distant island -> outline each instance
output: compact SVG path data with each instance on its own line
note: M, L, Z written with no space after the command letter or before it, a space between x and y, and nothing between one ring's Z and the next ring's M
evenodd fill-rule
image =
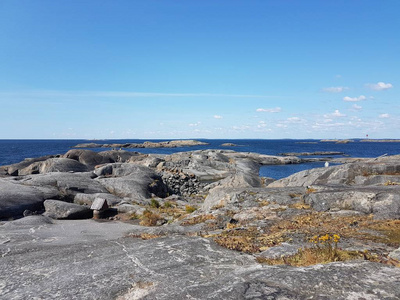
M400 139L362 139L364 140L360 140L360 142L400 142Z
M352 142L354 142L354 140L344 139L346 140L336 139L322 139L324 140L320 140L320 142L333 142L337 144L346 144Z
M141 144L137 143L129 143L119 144L115 143L111 144L86 143L82 143L73 147L76 148L169 148L184 147L204 145L208 145L209 144L204 142L193 140L172 140L174 141L151 142L147 141Z

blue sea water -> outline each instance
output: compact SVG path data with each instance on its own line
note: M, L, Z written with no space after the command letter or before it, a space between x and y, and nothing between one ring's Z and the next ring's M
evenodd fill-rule
M273 140L258 140L254 139L244 140L199 140L209 143L209 145L201 146L174 148L151 148L125 149L129 151L137 151L143 153L172 154L177 152L210 149L228 149L243 152L254 152L262 154L275 155L286 152L304 152L327 151L335 151L344 152L346 156L355 157L375 157L386 154L391 155L400 154L400 143L394 142L388 142L370 143L357 141L345 144L336 144L332 142L321 142L318 140L293 140L289 139ZM142 143L146 140L113 140L99 141L77 140L0 140L0 165L6 165L19 162L26 158L38 157L48 155L63 154L79 143L95 142L96 143ZM323 166L322 162L272 166L265 166L261 168L260 175L277 179L285 177L297 172L304 170ZM240 146L234 147L221 147L222 143L233 143ZM105 148L92 148L93 151L105 151ZM154 142L158 142L163 140L149 140Z

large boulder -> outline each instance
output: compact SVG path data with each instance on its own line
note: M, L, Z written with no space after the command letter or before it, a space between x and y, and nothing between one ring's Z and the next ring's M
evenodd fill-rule
M74 150L70 150L65 154L62 157L72 159L81 163L85 165L91 170L93 170L96 165L103 164L105 161L103 156L102 156L98 153L94 151L89 150L73 149Z
M114 164L109 164L95 170L95 174L101 176L95 180L100 183L110 193L122 198L127 197L136 200L142 200L149 197L153 194L159 197L165 197L167 194L167 189L160 175L159 175L149 168L137 164L121 163L116 163Z
M74 204L76 203L69 203L57 200L44 200L45 213L42 215L55 219L80 219L91 218L93 214L89 206Z
M387 181L400 181L400 156L393 156L370 160L364 160L357 162L325 168L319 168L307 170L294 174L288 177L274 182L269 185L269 187L301 186L322 185L360 185L381 184Z
M18 181L12 180L0 179L0 218L7 218L21 216L25 210L35 211L39 211L43 209L43 200L51 198L57 196L58 190L50 187L39 187L27 186Z
M38 174L39 172L39 168L40 164L39 163L44 161L50 158L54 158L56 156L42 156L44 157L34 158L27 158L21 162L14 164L4 166L0 166L0 173L4 175L9 175L14 176L30 174ZM30 170L31 173L29 173L29 168ZM31 167L29 166L34 165ZM24 170L26 171L21 171Z
M344 188L333 190L323 190L310 193L304 198L305 202L317 211L328 211L336 209L343 210L352 210L367 214L374 214L374 218L379 219L400 219L400 186L394 186L389 188L385 187L350 188Z
M73 173L57 172L53 173L25 176L19 181L25 185L37 187L51 187L57 189L58 193L58 198L67 198L72 201L76 194L81 193L93 194L96 193L107 193L107 190L97 181L93 179L97 176L91 172Z
M253 207L259 207L261 202L282 205L288 205L296 203L300 200L301 195L305 193L305 189L301 187L281 188L252 188L248 187L230 188L224 188L218 187L211 190L201 207L201 211L210 211L216 208L221 208L223 207L227 210L236 211L240 211L244 208Z
M53 172L87 172L88 168L83 164L74 160L67 158L50 158L45 161L41 162L39 166L39 173L42 174ZM20 174L23 175L31 174L33 173L28 173L26 174Z
M72 149L62 156L71 159L78 161L83 164L86 165L89 170L93 170L96 166L104 164L120 162L126 162L133 157L140 156L140 154L136 152L133 152L121 150L113 150L98 152L93 151L89 150L76 149Z

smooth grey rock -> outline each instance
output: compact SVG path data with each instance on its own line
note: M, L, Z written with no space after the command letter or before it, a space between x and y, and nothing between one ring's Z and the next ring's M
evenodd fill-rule
M18 181L4 179L0 179L0 218L8 218L17 216L21 216L25 210L36 211L43 209L43 200L56 196L58 194L56 189L46 188L40 188L29 186L24 185Z
M127 162L131 159L135 157L145 157L137 152L128 151L122 150L113 150L98 152L93 151L89 150L78 149L74 149L67 152L63 157L71 158L78 161L87 166L89 170L93 170L97 166L105 164L114 163L122 163Z
M97 198L101 198L106 200L109 206L113 206L118 204L124 200L114 195L106 193L96 193L94 194L77 194L74 199L74 203L82 205L86 205L91 206L91 205Z
M287 243L282 243L278 246L275 246L268 249L258 254L259 257L270 259L275 259L283 257L291 256L296 254L301 246Z
M261 185L261 181L259 177L258 176L244 173L240 173L232 175L231 175L223 179L209 185L205 187L205 189L224 188L222 189L235 188L245 188L260 187Z
M20 170L27 168L31 165L35 163L38 166L38 163L47 160L47 159L55 157L56 156L52 156L48 155L50 156L45 156L37 158L27 158L21 162L15 164L4 166L0 166L1 173L5 175L17 176L22 174L19 174ZM37 166L35 171L33 167L32 169L32 174L35 174L40 173Z
M84 165L74 160L66 158L50 157L51 158L44 157L39 159L26 160L20 163L13 165L3 167L7 168L7 172L12 175L18 175L18 176L34 174L43 174L51 172L85 172L89 169Z
M137 205L127 204L122 204L117 206L117 211L120 213L134 213L140 215L145 211L145 208L141 206Z
M76 203L69 203L57 200L44 200L45 213L42 215L55 219L80 219L91 218L93 215L91 210L89 206L74 204Z
M67 152L67 153L62 156L66 158L72 159L86 165L89 170L93 170L96 165L99 165L105 163L109 163L110 161L104 159L104 157L97 152L89 150L76 149L72 149Z
M8 222L3 225L6 229L6 227L25 226L30 226L28 227L35 226L41 226L49 224L53 224L53 222L51 218L47 216L41 215L30 215L32 216L27 216L23 218L12 221L13 222Z
M305 188L301 187L281 188L228 188L224 188L216 187L210 191L201 207L202 211L209 211L216 207L226 207L227 209L238 208L242 208L247 205L254 206L259 206L259 202L265 201L272 204L275 203L281 205L289 205L301 201L300 197L305 193Z
M312 206L312 208L318 211L329 211L333 209L346 210L352 210L367 214L373 213L375 219L395 219L400 218L400 187L396 186L388 188L384 187L354 188L345 188L311 193L304 197L306 203Z
M75 195L74 199L74 203L82 205L84 204L90 206L91 206L93 202L96 198L102 198L106 199L109 206L113 206L123 201L123 199L114 195L107 193L99 193L89 194L79 193Z
M326 168L319 168L307 170L294 174L288 177L274 182L269 185L269 187L302 186L321 185L370 185L371 176L378 176L376 175L388 176L392 179L399 178L396 181L400 182L400 156L390 156L381 158L367 160L363 160L359 162L350 163Z
M400 262L400 248L397 249L389 253L389 257Z
M96 170L97 174L109 177L100 177L95 180L102 185L111 193L121 198L126 197L139 200L151 197L151 193L161 197L165 197L167 193L167 188L164 184L161 177L149 168L134 164L124 163L126 164L110 164Z
M20 180L24 185L28 185L36 187L51 187L58 190L60 197L67 197L72 201L76 194L81 193L93 194L96 193L107 193L108 191L97 181L93 179L95 177L92 172L74 173L54 172L56 173L51 173L35 175L30 175L25 177Z
M222 248L207 239L175 235L156 239L144 240L137 238L124 237L128 232L139 233L140 227L116 222L100 223L92 220L72 221L57 221L53 224L48 224L37 226L8 227L0 226L0 235L8 242L0 245L0 295L8 300L30 299L33 295L39 299L129 299L149 299L153 300L186 299L347 299L398 299L400 295L400 269L381 264L368 262L343 262L307 267L269 266L257 264L253 257Z
M72 159L66 158L50 158L45 161L40 163L39 169L39 173L43 174L53 172L87 172L88 168L83 164ZM28 175L26 174L21 174L24 175ZM27 173L30 174L32 173Z
M120 177L124 176L133 175L140 176L138 175L142 174L145 176L150 176L147 174L153 174L154 172L149 168L137 164L129 163L113 163L111 164L107 164L98 168L94 171L95 174L99 176Z

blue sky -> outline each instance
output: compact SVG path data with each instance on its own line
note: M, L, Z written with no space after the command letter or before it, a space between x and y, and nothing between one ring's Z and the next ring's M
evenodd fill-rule
M0 0L0 138L85 138L135 139L204 138L363 138L368 134L370 138L399 138L400 125L400 0L330 0L280 1L258 0L249 1L225 0L121 0L117 1L39 0Z

